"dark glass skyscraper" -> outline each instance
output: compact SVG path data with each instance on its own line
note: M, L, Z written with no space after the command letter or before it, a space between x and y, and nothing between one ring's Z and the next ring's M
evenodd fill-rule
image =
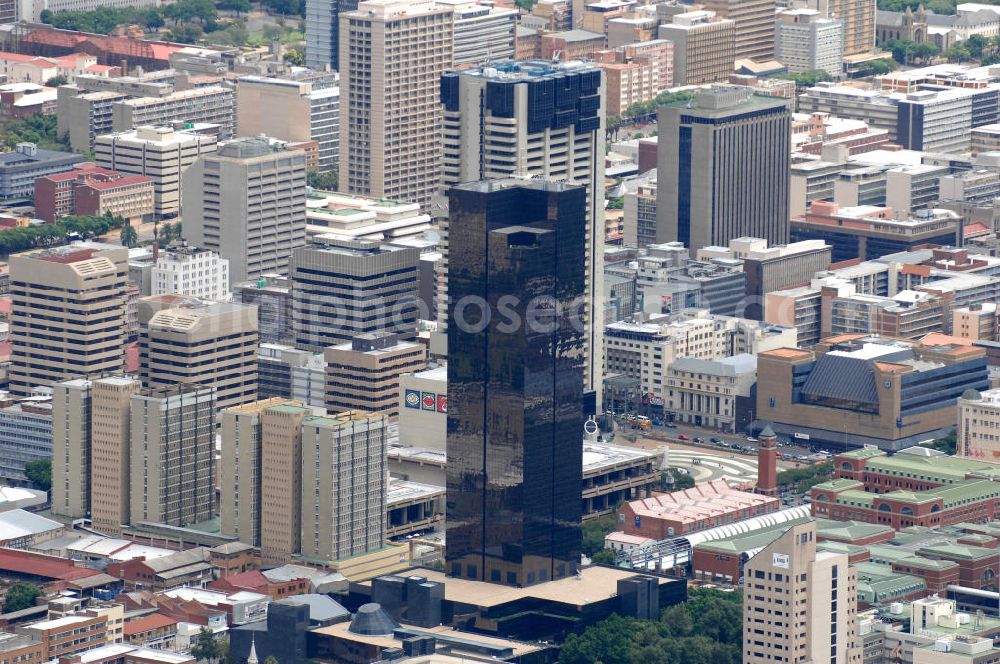
M560 183L508 179L463 184L449 190L450 225L449 229L448 412L447 445L448 460L446 570L453 577L524 586L573 575L580 556L584 345L586 209L586 188Z

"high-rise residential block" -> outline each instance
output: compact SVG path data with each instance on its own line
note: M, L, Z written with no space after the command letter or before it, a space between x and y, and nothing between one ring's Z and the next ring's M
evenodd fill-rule
M263 138L245 138L220 145L217 153L204 156L192 165L183 175L182 202L185 236L195 245L215 252L229 261L231 279L235 282L258 278L271 272L286 273L292 250L306 243L306 158L304 152L285 148Z
M717 17L713 11L695 10L672 15L672 22L660 24L657 37L673 42L674 56L673 82L678 86L707 84L728 79L739 53L736 48L736 24L733 20Z
M394 334L377 333L357 336L352 342L326 348L323 353L327 363L325 404L327 411L336 413L347 410L361 410L393 416L399 415L399 381L402 374L423 370L426 366L426 350L424 344L402 341ZM434 398L429 406L434 409L438 407Z
M454 42L453 65L457 67L488 64L490 62L514 57L515 35L518 12L514 9L497 5L490 1L482 2L478 0L437 0L438 4L450 6L453 12L453 34Z
M160 217L171 217L180 212L180 186L182 173L201 156L216 150L218 141L215 136L191 132L176 131L168 127L143 126L129 131L113 134L98 135L94 145L95 160L99 166L119 172L150 177L153 181L154 201L154 214Z
M158 255L152 267L150 277L150 295L154 296L172 294L179 294L214 300L228 300L230 296L229 285L229 262L210 250L184 244L180 246L171 246L158 251Z
M53 514L74 519L87 517L90 513L90 481L92 388L90 379L70 379L53 384L52 468L51 507Z
M314 468L317 460L303 456L303 421L312 415L311 409L291 403L269 407L266 417L262 417L260 427L261 445L259 470L261 481L260 487L261 507L259 518L259 529L261 553L264 560L280 563L287 562L291 555L300 551L302 517L303 469L307 462Z
M260 519L263 507L261 466L264 440L262 435L263 421L271 407L281 405L299 406L299 403L282 398L271 398L225 409L221 414L220 500L221 532L253 546L261 546ZM276 430L269 426L268 431L272 435L277 432L289 432L293 435L298 435L297 427L286 427Z
M176 295L143 297L139 302L140 344L140 377L147 388L160 388L177 384L198 385L215 388L215 399L220 407L229 407L255 400L257 396L257 346L259 342L256 307L234 303L210 301Z
M131 420L131 397L141 390L141 383L134 378L122 376L113 376L92 381L90 422L91 456L89 461L90 471L91 517L94 529L111 534L120 534L123 527L131 523L130 504L130 485L133 459L131 441L133 424ZM153 463L161 463L158 458Z
M453 63L453 21L451 8L425 1L411 0L371 0L360 3L356 11L340 14L339 39L341 80L339 177L341 189L347 192L419 203L426 209L438 188L441 165L441 108L439 102L440 77Z
M385 545L387 522L386 502L388 482L386 416L349 411L335 415L307 417L302 424L301 554L312 559L332 561L377 550Z
M578 319L586 281L585 264L587 212L586 188L560 183L508 179L463 184L448 191L451 222L448 389L447 456L447 523L446 570L454 577L522 587L573 575L580 558L580 478L582 471L583 382L585 335Z
M10 326L12 353L10 372L10 391L25 396L36 386L48 386L56 381L122 370L125 339L125 291L128 273L126 248L93 242L77 242L70 245L12 255L9 260L12 303Z
M265 135L288 142L299 143L314 141L319 145L319 171L328 171L337 169L339 112L339 88L335 85L320 85L316 82L274 77L244 76L237 81L237 136L250 137Z
M130 406L130 464L120 471L129 475L129 511L132 522L149 522L184 527L210 520L215 514L215 429L216 402L213 389L194 385L173 385L142 390L132 396Z
M777 4L774 0L704 0L704 9L715 12L718 17L734 21L735 41L735 51L739 59L747 58L760 62L773 60L775 51L775 15Z
M604 165L604 85L599 68L579 63L530 62L505 62L447 73L441 80L441 97L444 110L444 160L441 183L447 187L470 181L510 177L535 178L584 186L587 192L586 249L583 254L586 288L585 387L600 392L602 377L602 326L593 324L593 317L602 309L597 298L603 291L603 242L605 227L603 205L605 188Z
M816 4L815 8L832 18L842 21L844 25L844 55L850 55L863 54L872 52L875 46L876 28L876 3L872 0L810 0L809 5Z
M394 333L406 341L415 339L418 316L418 275L419 249L412 247L400 247L369 241L342 240L333 236L316 236L312 244L294 251L290 269L292 285L292 326L294 343L298 348L319 352L328 346L349 342L359 335L380 332Z
M787 242L790 175L791 114L783 100L755 95L746 88L722 87L701 92L692 105L686 102L663 107L659 111L659 136L657 193L658 241L680 241L691 250L728 244L731 239L746 236L765 239L773 245Z
M743 582L744 596L743 663L758 664L798 661L844 664L861 661L861 642L857 632L857 572L849 565L848 554L817 550L815 520L791 526L746 562Z

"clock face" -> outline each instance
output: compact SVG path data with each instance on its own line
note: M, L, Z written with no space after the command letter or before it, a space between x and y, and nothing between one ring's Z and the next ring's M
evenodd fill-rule
M890 389L892 385L892 384L891 380L888 379L884 381L884 386L886 389Z

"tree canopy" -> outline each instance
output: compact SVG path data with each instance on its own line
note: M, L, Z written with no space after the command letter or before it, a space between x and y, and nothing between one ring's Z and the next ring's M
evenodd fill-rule
M51 459L36 459L25 464L25 475L35 486L44 491L49 491L51 487L52 465Z
M0 230L0 254L6 255L39 247L60 245L65 243L69 234L74 233L85 239L102 235L114 229L120 228L124 223L123 219L109 215L99 217L83 216L67 216L54 223L43 224L35 226L17 227Z
M34 606L36 598L43 594L41 588L34 583L16 583L8 588L5 598L3 612L8 613L18 611Z
M69 151L70 147L67 138L58 136L56 115L36 113L24 119L7 122L4 127L3 136L4 147L12 150L18 143L25 142L35 143L38 147L44 149Z
M643 621L615 615L588 628L578 635L571 635L561 650L559 664L708 664L740 664L742 648L742 597L739 592L727 593L715 590L691 590L687 602L668 608L663 612L659 621Z
M813 87L819 82L829 81L833 80L832 76L825 70L812 70L804 72L794 73L789 72L775 75L771 78L774 78L794 81L798 87Z
M582 526L582 552L589 557L604 549L604 537L617 529L617 523L613 515L609 515L585 521Z

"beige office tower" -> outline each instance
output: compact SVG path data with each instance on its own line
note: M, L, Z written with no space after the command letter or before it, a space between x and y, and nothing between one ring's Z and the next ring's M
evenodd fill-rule
M441 161L441 109L439 101L440 77L453 63L453 25L451 8L420 0L370 0L359 4L358 10L340 14L339 56L341 79L339 176L341 189L346 192L418 203L428 212L431 197L438 190Z
M12 309L10 320L10 337L12 344L9 390L15 394L24 396L37 386L49 386L56 381L110 372L121 372L126 336L125 316L128 250L123 247L92 242L77 242L67 246L12 255L9 260L10 286Z
M735 51L737 59L750 59L760 62L774 59L775 47L775 29L777 4L775 0L704 0L703 5L705 9L715 12L717 16L734 21L735 37Z
M808 0L807 5L811 8L815 8L829 18L839 20L843 23L844 37L844 56L868 53L872 52L875 46L876 30L876 12L877 8L875 0Z
M673 82L675 86L700 85L727 80L733 71L735 61L740 55L736 47L736 22L716 16L713 11L693 10L672 16L672 22L661 24L658 29L658 38L670 40L674 45L674 65Z
M88 517L90 513L91 404L92 400L91 381L86 379L71 379L53 384L52 415L52 446L53 450L51 496L51 508L54 515L75 519Z
M186 170L182 178L181 202L185 237L196 246L213 251L229 261L231 284L256 279L268 273L286 273L292 250L306 243L306 154L300 150L292 150L263 138L244 138L221 144L216 153L202 157Z
M259 338L256 306L214 301L173 294L141 298L137 304L140 328L140 376L145 386L152 388L179 384L198 385L215 388L218 407L224 408L254 401L257 397L257 349Z
M386 526L386 496L388 483L386 420L384 416L360 412L345 412L338 415L306 418L302 428L301 525L301 553L309 558L331 561L372 551L384 546Z
M154 194L154 214L160 217L173 217L179 213L181 178L184 171L202 155L216 152L218 140L215 136L191 132L177 131L168 127L143 126L129 131L97 136L94 145L95 161L99 166L124 173L142 175L152 178Z
M394 417L399 413L399 381L402 374L423 370L426 366L426 348L422 343L400 341L397 335L377 333L357 336L351 343L328 347L323 352L327 364L325 404L327 411L332 413L358 409ZM429 409L437 409L437 401L433 397Z
M213 389L194 385L175 385L151 389L144 388L130 398L130 463L122 466L120 472L129 472L130 490L120 494L128 497L131 522L161 523L182 528L210 520L215 514L215 398Z
M92 381L91 410L91 448L90 471L91 511L93 527L103 533L116 535L121 533L123 527L131 522L129 495L131 464L134 460L131 447L132 427L130 420L131 399L141 388L141 383L132 377L113 376Z
M444 112L442 190L464 182L511 177L540 179L586 186L588 199L586 262L586 348L585 389L594 389L601 404L603 325L593 325L593 312L602 312L605 227L604 213L605 181L604 79L599 68L578 62L502 61L486 67L465 69L447 73L441 80L441 98ZM447 324L447 305L439 306L439 323ZM462 232L448 224L445 233ZM446 278L438 284L446 289ZM555 92L560 103L552 101Z
M260 546L262 491L261 461L264 442L262 434L262 423L268 415L268 408L285 404L297 408L301 403L278 397L224 409L221 414L220 505L221 531L224 535L236 537L239 541L255 546ZM296 431L297 427L276 428L268 427L269 433L288 430Z
M307 461L303 455L303 421L312 413L311 409L293 404L270 406L261 420L261 450L260 473L261 481L260 542L261 555L265 563L281 564L289 561L291 556L300 551L302 516L302 471ZM316 462L310 457L307 462L311 466Z
M856 626L857 591L856 571L849 566L847 554L817 550L815 521L808 521L791 527L750 559L744 567L744 611L743 664L756 664L798 662L840 664L861 663L861 645Z

